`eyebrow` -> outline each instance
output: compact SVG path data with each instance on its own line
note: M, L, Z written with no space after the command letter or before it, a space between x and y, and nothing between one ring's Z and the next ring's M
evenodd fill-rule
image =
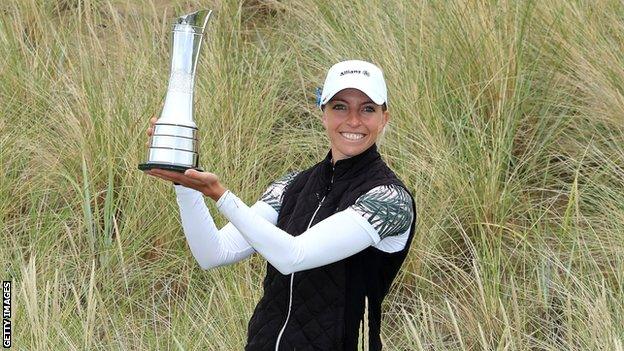
M330 100L334 102L339 102L348 103L347 101L339 98L335 99ZM360 105L368 104L372 104L371 103L377 106L372 100L368 100L364 102Z

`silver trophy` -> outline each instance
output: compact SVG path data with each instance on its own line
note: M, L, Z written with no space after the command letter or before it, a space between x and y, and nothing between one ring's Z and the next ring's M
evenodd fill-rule
M172 170L182 172L190 168L198 169L198 144L197 127L193 118L193 93L196 70L204 30L213 11L207 10L202 10L178 17L173 26L173 37L171 61L171 69L168 88L163 109L161 114L155 125L148 152L147 162L139 165L139 170L147 170L155 168Z

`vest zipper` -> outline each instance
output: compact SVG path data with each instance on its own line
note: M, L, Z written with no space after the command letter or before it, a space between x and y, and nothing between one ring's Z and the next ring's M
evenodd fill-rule
M278 335L276 343L275 351L278 351L281 338L289 320L292 304L292 296L294 277L295 273L291 273L290 281L289 298L289 305L286 319ZM327 194L330 191L333 184L335 166L332 164L332 173L329 188L328 186L327 192L321 199L318 205L309 222L306 230L309 229Z

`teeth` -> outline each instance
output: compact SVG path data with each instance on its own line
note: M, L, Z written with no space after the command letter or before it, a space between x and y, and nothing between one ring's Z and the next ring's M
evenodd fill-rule
M363 134L355 133L341 133L341 135L348 139L353 140L358 140L364 137L364 135Z

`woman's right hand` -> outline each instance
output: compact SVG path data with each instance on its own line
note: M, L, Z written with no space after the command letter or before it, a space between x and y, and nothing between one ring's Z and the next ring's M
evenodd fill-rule
M157 123L157 118L158 117L154 116L150 119L150 128L149 126L146 132L147 136L148 134L148 139L146 142L146 146L150 147L149 146L150 142L149 138L151 138L154 132L155 126L156 121Z

